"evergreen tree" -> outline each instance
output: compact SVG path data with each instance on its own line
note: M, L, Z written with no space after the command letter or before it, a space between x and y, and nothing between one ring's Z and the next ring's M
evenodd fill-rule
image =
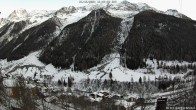
M112 79L112 73L110 71L109 76L109 78Z
M108 85L107 84L107 80L105 79L103 83L104 86Z
M73 84L72 80L69 76L68 78L68 87L71 87Z
M142 84L142 78L140 76L139 81L139 83Z
M194 69L194 76L196 76L196 69Z
M196 80L193 88L193 91L196 92Z
M111 79L110 83L112 87L112 84L115 82Z
M58 80L58 86L62 85L62 84L61 80Z
M64 79L63 85L64 85L66 88L67 84Z
M179 73L180 72L180 68L178 64L176 66L176 73Z
M128 88L131 88L131 82L128 82Z

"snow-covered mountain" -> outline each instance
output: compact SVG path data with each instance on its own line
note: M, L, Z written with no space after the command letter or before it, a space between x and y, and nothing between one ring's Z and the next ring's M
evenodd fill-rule
M165 12L165 14L169 15L174 15L172 16L179 17L180 19L181 15L182 14L179 14L177 10L174 10L170 9Z
M1 27L7 23L9 22L9 20L5 18L0 18L0 27Z
M28 14L26 10L24 9L17 9L19 10L15 10L8 16L8 20L13 21L18 21L22 20L26 18Z
M27 19L32 23L40 23L54 16L54 14L55 10L49 10L51 11L43 10L34 10L30 12L29 12L26 18Z
M65 27L62 31L58 38L57 38L52 42L49 44L47 48L41 56L40 59L45 62L52 62L56 65L58 65L61 67L70 68L71 64L73 64L76 70L84 70L96 65L100 62L105 55L111 53L112 43L115 38L116 38L118 30L118 28L121 22L121 18L116 18L109 15L103 9L99 9L93 11L85 17L73 24L71 24ZM102 51L101 48L106 48ZM65 60L65 63L60 61ZM63 47L67 47L68 48L63 48ZM103 33L106 32L108 33Z
M147 10L152 10L165 14L171 15L177 17L179 17L186 16L174 10L171 10L171 9L165 12L160 11L144 3L136 3L138 4L131 3L127 1L124 1L119 3L113 4L89 4L85 6L79 7L70 6L68 7L63 7L58 10L49 10L51 11L43 10L36 10L29 12L28 13L25 9L21 9L15 10L7 17L9 18L1 18L0 23L0 28L8 22L15 22L27 20L33 25L29 27L31 27L36 26L34 25L39 24L54 16L58 16L60 18L68 18L72 16L70 15L76 16L73 14L80 12L89 12L93 10L102 8L102 9L106 10L111 13L112 16L114 16L122 18L127 17L132 15L132 16L142 11ZM189 18L187 17L183 17L184 19ZM79 14L78 16L80 16Z
M6 59L9 61L14 60L18 60L33 52L42 51L38 59L47 64L52 63L55 67L70 68L78 70L90 69L91 73L99 64L103 68L109 68L112 70L120 65L123 66L122 67L128 65L128 69L136 65L136 69L140 65L144 66L142 58L147 59L152 53L154 57L159 58L159 53L162 48L157 48L157 51L149 50L145 50L142 52L134 49L134 47L139 48L141 47L140 37L136 36L141 34L147 36L158 36L163 37L167 35L172 37L166 38L165 41L171 42L167 45L170 50L177 51L173 48L173 44L180 44L171 38L179 32L183 32L183 34L179 41L186 41L186 44L191 38L190 47L185 47L189 49L184 49L185 55L181 58L188 59L196 59L191 56L186 56L190 48L194 47L194 40L192 36L196 34L193 31L195 26L194 21L188 21L184 24L180 22L185 20L176 18L177 17L181 18L181 14L176 11L170 10L162 12L143 3L135 4L125 1L116 4L91 4L81 7L76 7L72 6L68 7L64 7L58 10L47 11L45 10L39 10L28 12L24 9L16 10L7 18L1 19L0 36L0 52L0 59ZM156 43L149 37L147 37L141 41L145 43L147 48L151 43L155 45ZM177 55L171 52L160 59L163 60L169 57L169 60L176 60L172 57ZM109 67L109 65L113 65L111 60L107 60L108 56L112 57L115 61L119 61L119 65L115 65L115 67ZM192 33L190 39L182 40L184 35L188 35ZM139 63L132 60L133 56L138 58ZM101 70L106 76L109 70ZM177 26L190 27L184 30ZM146 18L153 18L151 22L148 22ZM159 21L166 17L165 22ZM149 14L140 14L144 11ZM168 17L168 15L176 16L174 17ZM194 55L194 51L190 54ZM102 63L106 61L106 65ZM129 63L131 62L135 62L135 64ZM148 28L144 26L151 26ZM159 37L152 37L159 39ZM126 39L133 39L131 41ZM131 42L135 40L135 43ZM163 47L166 44L162 44ZM125 56L125 52L128 56ZM119 72L123 74L123 71ZM145 11L150 10L152 11ZM137 37L130 37L135 36Z
M114 5L115 4L108 5L108 7L106 8L110 9L124 11L141 11L139 12L146 10L156 10L156 9L151 7L148 5L144 3L139 3L137 4L131 3L127 1L123 1L123 2L118 3L120 4Z
M183 13L180 13L176 10L172 9L168 9L165 13L164 11L165 14L173 16L180 18L187 19L192 19L188 17L187 16L182 14Z
M68 7L63 7L55 12L55 15L58 16L63 16L71 13L75 13L76 11L76 7L72 6Z

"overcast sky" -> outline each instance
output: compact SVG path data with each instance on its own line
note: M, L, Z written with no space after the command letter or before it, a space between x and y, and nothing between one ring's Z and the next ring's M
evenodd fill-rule
M36 10L54 10L59 9L64 6L71 6L71 5L75 6L79 6L86 5L85 3L79 3L79 0L0 0L0 13L1 11L0 17L7 17L13 10L21 8L27 9L27 11ZM196 0L126 0L133 3L143 2L141 3L146 3L151 6L159 10L165 11L168 9L175 9L190 17L195 20L196 20ZM121 2L123 0L117 0L117 3ZM181 7L180 2L182 2L182 6Z

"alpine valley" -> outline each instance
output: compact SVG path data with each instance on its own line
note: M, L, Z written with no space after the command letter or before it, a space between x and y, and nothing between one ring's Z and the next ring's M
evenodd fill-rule
M135 4L125 1L114 4L91 4L80 7L71 6L67 7L63 7L58 10L36 10L28 12L24 9L19 9L14 11L6 18L0 18L0 110L93 110L166 110L166 107L189 107L196 108L196 21L180 13L176 10L168 9L166 12L160 11L144 3ZM166 99L166 103L158 103L159 99Z

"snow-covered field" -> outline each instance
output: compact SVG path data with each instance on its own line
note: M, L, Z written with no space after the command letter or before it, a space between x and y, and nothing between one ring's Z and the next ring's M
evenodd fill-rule
M8 62L6 59L2 60L0 60L0 65L3 74L16 75L22 75L26 78L28 77L32 77L33 78L35 73L37 73L36 77L34 78L37 78L41 80L40 75L50 75L54 78L51 79L54 81L58 81L59 79L63 79L67 80L67 78L71 76L76 80L73 81L78 82L84 79L90 78L91 79L109 79L109 73L112 73L112 79L118 81L122 81L120 82L126 81L130 82L132 78L135 82L139 81L140 76L142 78L145 76L147 80L151 80L151 81L155 80L155 76L157 79L159 76L163 76L167 75L168 77L171 76L172 78L176 76L180 76L182 77L186 74L171 74L167 72L162 71L161 69L157 69L157 64L152 62L156 62L156 60L152 61L151 60L147 60L147 64L152 66L151 67L155 74L146 74L144 73L148 70L144 68L142 68L135 70L131 70L120 65L120 55L117 53L110 54L108 59L105 58L102 64L100 64L95 67L89 69L84 72L74 71L70 69L65 69L57 68L50 64L47 65L43 63L38 59L40 52L41 51L36 51L38 52L34 52L23 58L22 59ZM174 65L179 64L177 65L184 64L188 64L188 62L179 63L178 61L167 61L169 62L164 62L168 65Z

